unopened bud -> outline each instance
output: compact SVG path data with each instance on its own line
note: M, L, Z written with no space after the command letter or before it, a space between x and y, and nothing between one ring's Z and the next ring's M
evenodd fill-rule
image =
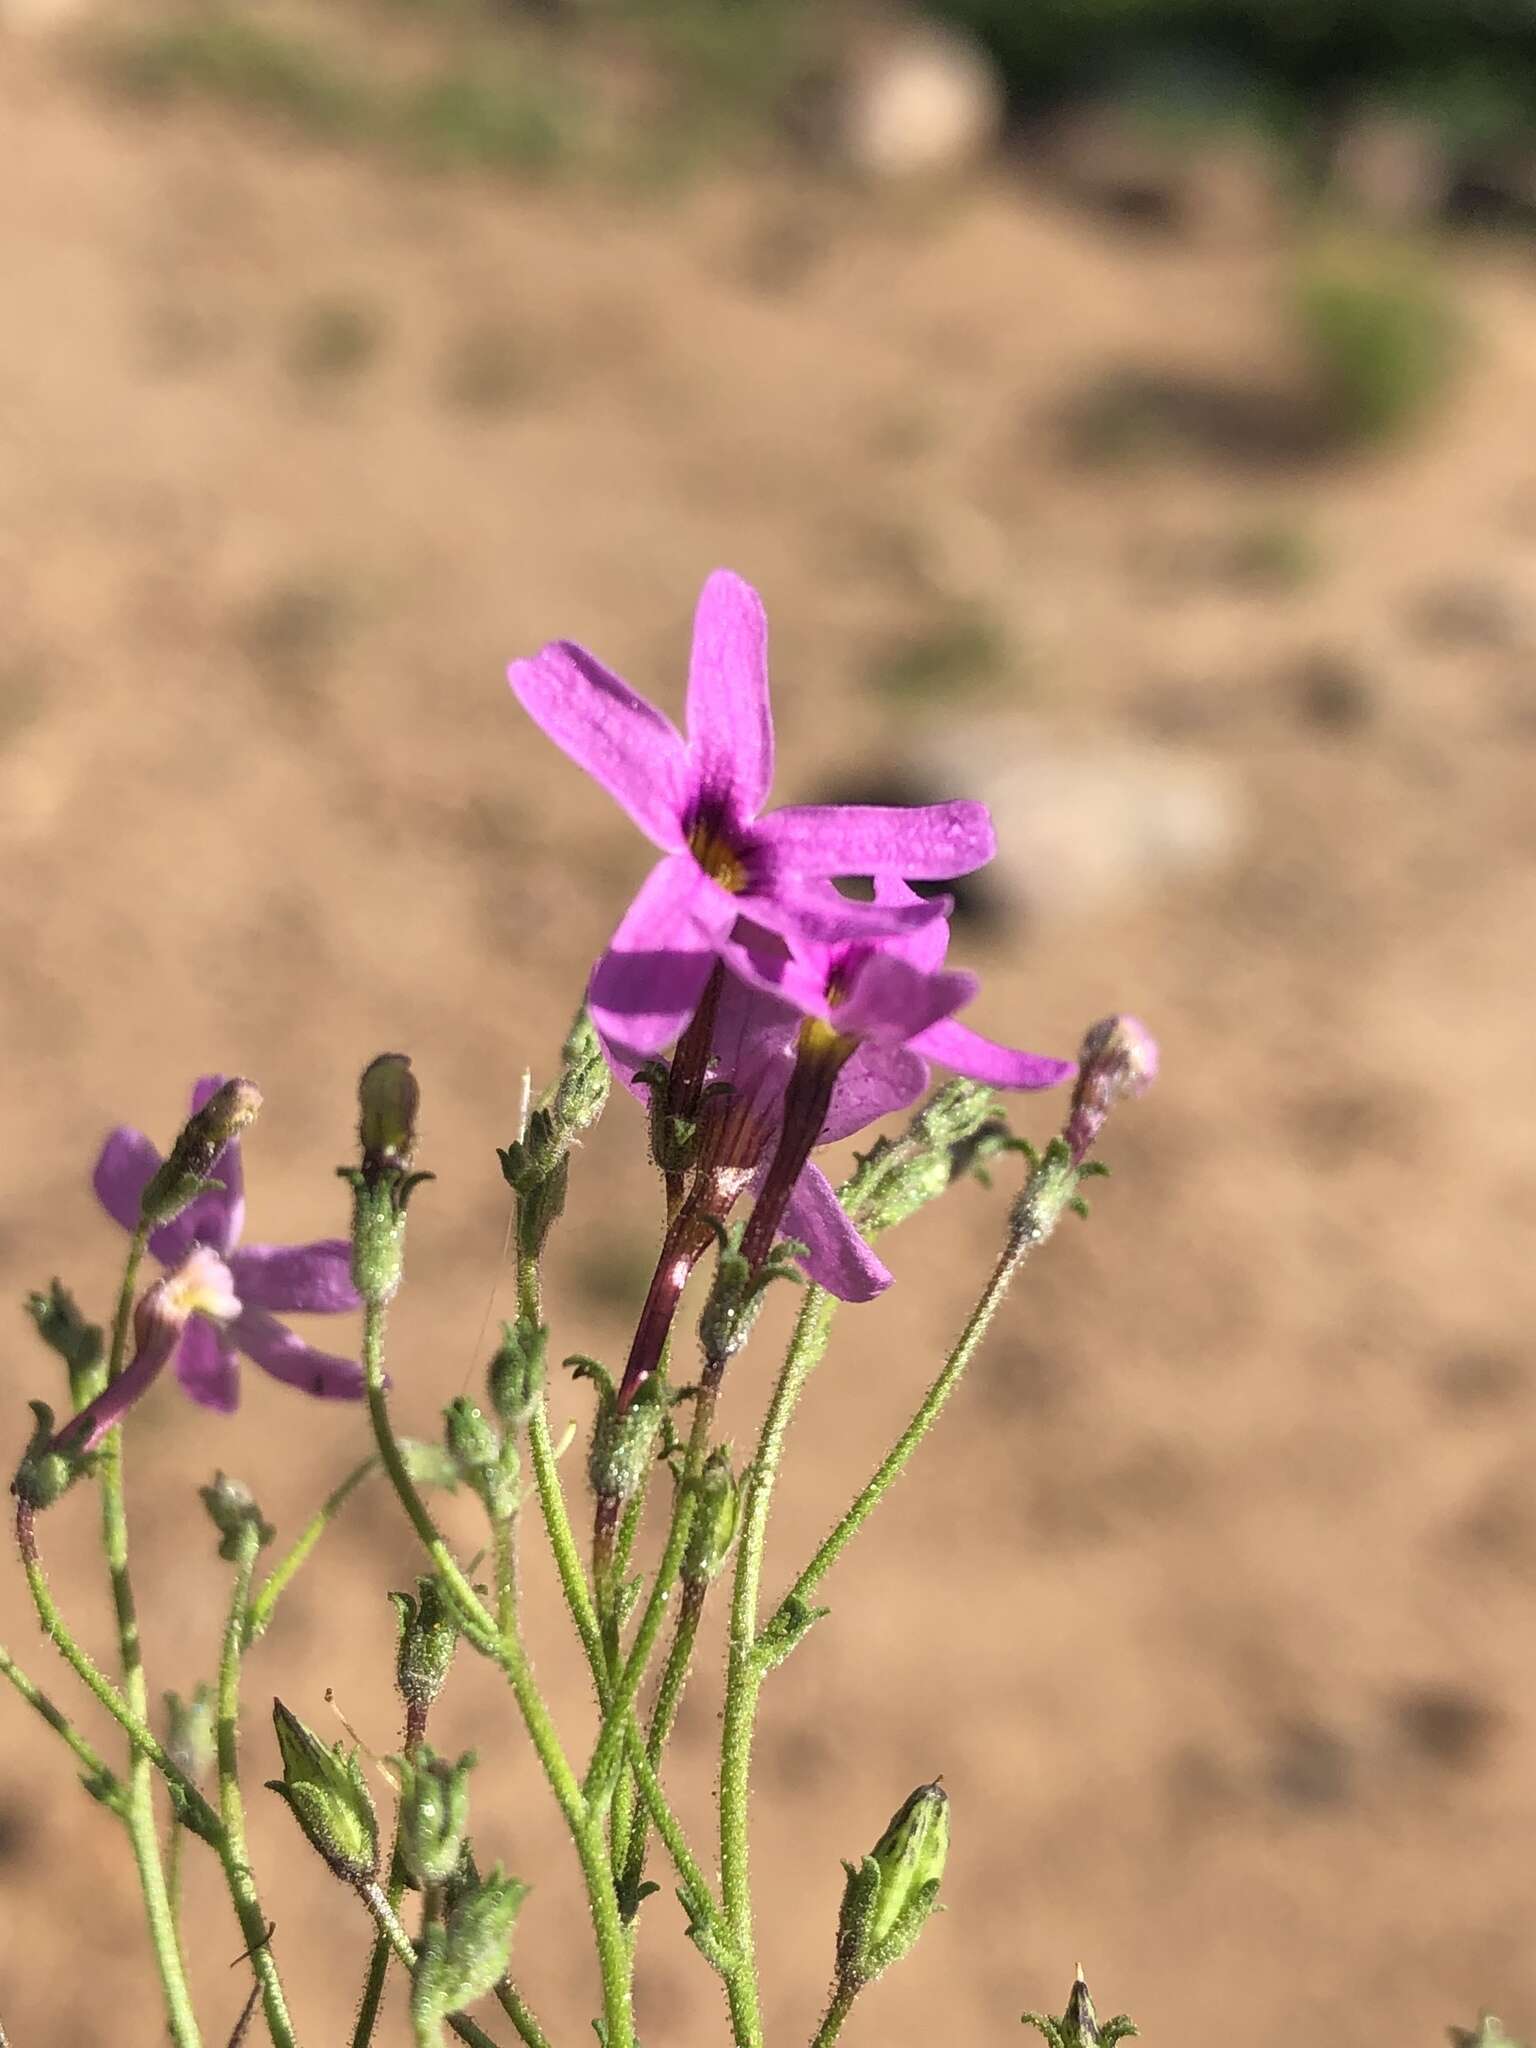
M468 1886L450 1909L445 1924L429 1926L422 1939L412 1983L411 2012L419 2040L441 2039L445 2020L491 1990L505 1973L514 1924L528 1886L506 1876L499 1864L487 1876Z
M371 1881L377 1875L379 1844L377 1815L355 1750L347 1752L341 1743L328 1748L278 1701L274 1701L274 1720L283 1766L283 1777L267 1785L285 1799L310 1844L338 1876L353 1884Z
M46 1293L36 1292L27 1297L26 1308L44 1342L63 1359L68 1373L72 1405L79 1410L100 1392L105 1381L105 1348L102 1328L85 1320L70 1292L55 1277Z
M509 1439L504 1444L494 1424L471 1398L459 1395L444 1408L444 1442L461 1480L478 1494L491 1516L501 1518L515 1509L518 1460L515 1444Z
M247 1532L254 1532L254 1546L258 1549L273 1541L275 1528L266 1522L250 1490L242 1483L218 1472L212 1484L199 1489L199 1495L220 1538L219 1556L226 1561L236 1561L245 1543L251 1540Z
M408 1174L413 1164L420 1091L407 1054L387 1053L379 1055L364 1070L359 1082L359 1133L364 1172L391 1170Z
M545 1385L548 1326L536 1325L521 1316L516 1322L503 1323L502 1340L488 1367L487 1383L491 1403L503 1425L511 1432L527 1425L537 1407Z
M1139 1096L1150 1086L1158 1073L1159 1057L1157 1045L1144 1025L1129 1014L1101 1020L1086 1033L1080 1053L1080 1067L1063 1136L1075 1166L1080 1164L1092 1148L1111 1110L1119 1101Z
M1452 2048L1525 2048L1523 2044L1507 2033L1501 2020L1485 2011L1480 2017L1478 2026L1474 2031L1451 2026L1448 2033Z
M466 1753L453 1765L422 1744L415 1756L394 1759L400 1779L399 1831L401 1856L408 1874L424 1889L445 1884L458 1869L467 1831L469 1803L469 1775L475 1764L474 1754Z
M185 1702L175 1691L164 1694L167 1730L166 1751L183 1774L194 1783L203 1782L212 1771L216 1755L215 1694L210 1684L199 1683Z
M175 1218L206 1188L226 1147L253 1122L263 1103L260 1091L248 1081L237 1077L223 1082L180 1130L169 1155L152 1176L141 1199L141 1223L155 1228Z
M837 1948L837 1981L850 1988L866 1984L907 1953L935 1909L949 1844L948 1798L939 1783L919 1787L898 1811L873 1851L858 1867L845 1863L848 1878L839 1921Z
M416 1597L396 1592L389 1596L396 1609L398 1628L396 1675L398 1688L408 1707L424 1712L436 1699L446 1681L458 1639L458 1627L439 1580L434 1575L418 1578Z
M601 1390L588 1458L588 1476L594 1493L600 1499L619 1505L631 1498L642 1482L654 1452L655 1442L666 1402L661 1384L654 1376L643 1383L627 1407L619 1411L610 1388Z
M704 1587L718 1575L728 1555L737 1530L740 1506L740 1488L732 1473L727 1448L719 1445L710 1455L698 1480L696 1503L679 1576L685 1589Z
M764 1304L765 1290L754 1285L754 1272L739 1250L740 1228L734 1234L735 1244L722 1244L709 1292L699 1317L698 1334L702 1355L711 1367L721 1367L745 1347Z
M47 1404L35 1400L30 1405L34 1418L34 1428L11 1485L13 1495L31 1509L42 1510L54 1504L73 1483L85 1466L86 1453L83 1449L60 1444L55 1438L53 1412Z
M1136 2036L1139 2029L1123 2014L1102 2023L1098 2022L1083 1974L1079 1967L1065 2011L1060 2020L1044 2015L1025 2013L1022 2017L1023 2023L1035 2027L1044 2037L1050 2048L1110 2048L1113 2043Z
M902 1138L879 1141L856 1174L851 1191L852 1209L862 1227L875 1234L898 1225L948 1189L959 1173L975 1162L972 1149L977 1135L997 1114L997 1097L988 1086L959 1078L943 1085L915 1116Z

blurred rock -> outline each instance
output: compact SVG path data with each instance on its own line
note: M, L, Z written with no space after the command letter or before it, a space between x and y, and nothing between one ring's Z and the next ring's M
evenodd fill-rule
M1219 130L1197 137L1146 120L1133 105L1107 99L1081 105L1054 122L1045 138L1046 155L1057 176L1078 201L1129 220L1176 230L1211 243L1238 242L1261 236L1272 228L1278 215L1273 157L1259 138L1234 130Z
M1370 679L1360 662L1350 653L1321 646L1304 654L1287 678L1301 720L1309 725L1337 734L1355 734L1370 724L1376 713L1376 702Z
M1270 1792L1280 1803L1300 1809L1320 1809L1346 1804L1351 1794L1354 1773L1351 1749L1341 1736L1317 1722L1306 1720L1287 1724L1276 1731L1266 1776Z
M1440 217L1447 207L1453 179L1453 166L1440 128L1429 118L1403 110L1375 106L1359 109L1345 121L1332 155L1331 176L1337 194L1351 209L1376 222L1395 227L1421 226Z
M1480 578L1458 578L1432 584L1414 594L1407 604L1408 624L1421 644L1448 649L1486 648L1512 650L1530 644L1530 618L1514 593L1505 586Z
M1440 1682L1404 1689L1393 1702L1393 1714L1404 1740L1426 1761L1451 1769L1469 1769L1485 1761L1502 1718L1497 1708L1479 1695L1456 1683Z
M1240 786L1230 771L1206 758L1149 747L1075 745L1010 724L1006 728L981 722L956 724L937 746L938 766L927 777L937 795L965 787L991 804L1001 849L986 876L1019 907L1051 914L1114 908L1140 900L1166 882L1209 875L1228 866L1245 837L1245 807Z
M884 179L943 176L970 167L994 148L1002 132L1005 98L1001 75L985 51L958 33L916 20L895 22L868 29L852 46L830 104L832 148L851 168L863 176Z

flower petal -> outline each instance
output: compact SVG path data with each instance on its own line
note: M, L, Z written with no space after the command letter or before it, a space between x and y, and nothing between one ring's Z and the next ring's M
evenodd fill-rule
M143 1191L163 1160L158 1150L144 1134L133 1128L124 1126L115 1128L105 1140L93 1171L93 1189L107 1214L124 1230L131 1232L137 1228Z
M229 1262L239 1295L246 1306L279 1311L333 1313L359 1308L361 1301L351 1279L351 1248L346 1240L329 1239L298 1246L244 1246L232 1254Z
M619 1064L637 1065L678 1036L696 1007L715 960L714 935L722 936L736 916L732 898L700 870L689 854L658 862L642 885L593 974L588 996L595 1024Z
M767 667L767 621L759 594L738 576L724 569L715 571L704 584L696 612L687 694L687 744L701 798L723 804L730 816L744 821L757 817L772 782L774 742Z
M226 1331L205 1317L194 1315L183 1332L176 1359L177 1376L183 1389L195 1402L221 1413L233 1413L239 1405L239 1369L233 1345Z
M777 866L788 873L823 877L890 874L910 879L944 879L969 872L991 859L997 846L990 816L984 804L964 800L920 807L826 806L784 807L765 816L752 829L752 840L769 850Z
M861 1045L839 1073L818 1144L832 1143L852 1135L892 1112L906 1108L922 1096L928 1084L929 1072L926 1061L907 1045L881 1046L867 1042Z
M95 1449L147 1391L168 1362L175 1343L175 1330L169 1326L155 1331L147 1342L140 1344L131 1362L102 1392L54 1435L54 1448L85 1454Z
M327 1354L311 1347L280 1322L259 1308L247 1308L228 1333L236 1346L272 1377L321 1398L360 1399L366 1389L362 1367L355 1361Z
M926 974L885 952L871 952L859 963L848 998L830 1012L835 1029L847 1035L889 1044L909 1042L973 998L979 984L972 975L947 970Z
M1040 1089L1053 1087L1071 1078L1077 1069L1074 1062L1006 1048L978 1034L948 1017L929 1027L912 1040L913 1048L964 1076L993 1086L1018 1089Z
M545 647L537 657L512 663L507 677L519 701L545 733L625 809L642 832L665 851L677 851L686 843L682 821L692 792L692 777L683 741L669 720L576 644L558 641Z
M809 1248L801 1264L814 1283L848 1302L870 1301L891 1284L892 1277L843 1211L827 1178L811 1163L800 1174L785 1210L781 1228L782 1234L802 1241Z

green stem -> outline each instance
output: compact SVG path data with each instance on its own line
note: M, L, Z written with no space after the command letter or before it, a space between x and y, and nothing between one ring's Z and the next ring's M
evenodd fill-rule
M78 1732L64 1712L21 1671L4 1647L0 1645L0 1674L7 1678L19 1694L62 1739L85 1771L95 1791L98 1787L104 1803L121 1814L122 1784L85 1737Z
M126 1732L135 1751L159 1770L178 1795L184 1820L207 1842L217 1847L222 1833L219 1816L186 1774L177 1766L144 1720L129 1709L119 1691L75 1640L54 1601L36 1547L31 1511L19 1503L16 1516L17 1540L34 1605L43 1632L98 1701Z
M1026 1231L1015 1231L1009 1239L959 1339L912 1418L860 1493L821 1545L780 1604L779 1614L793 1603L806 1602L907 1463L933 1425L977 1349L1010 1284L1037 1239Z
M455 1601L469 1642L500 1665L511 1686L530 1737L573 1840L583 1870L601 1972L608 2048L634 2048L629 1953L620 1921L600 1815L594 1816L569 1764L518 1637L503 1636L441 1536L406 1469L390 1423L384 1381L383 1346L386 1308L378 1299L365 1303L363 1349L369 1411L380 1456L407 1516Z
M645 1758L653 1771L657 1768L672 1731L690 1672L706 1588L703 1580L684 1585L677 1622L653 1706L645 1746ZM643 1878L647 1847L648 1817L643 1809L634 1821L619 1883L619 1896L634 1913L636 1896Z
M834 1987L825 2016L810 2048L832 2048L853 2005L859 1986L838 1983Z
M216 1730L219 1800L222 1829L220 1852L232 1901L246 1941L248 1956L260 1985L267 2027L276 2048L296 2048L296 2039L270 1943L270 1926L263 1912L248 1852L243 1801L239 1778L238 1737L241 1675L251 1584L260 1543L260 1531L254 1524L245 1524L237 1539L235 1579L219 1665Z
M285 1555L270 1572L250 1606L245 1621L245 1643L248 1648L266 1629L281 1595L310 1555L326 1529L352 1494L377 1467L378 1458L372 1455L352 1470L329 1495Z
M360 1895L377 1922L383 1938L410 1974L415 1970L416 1949L384 1891L376 1882L370 1881L358 1886ZM449 2029L473 2048L497 2048L497 2044L473 2021L463 2014L455 2014L448 2021Z
M719 1782L720 1861L723 1911L735 1953L725 1979L736 2048L762 2048L749 1869L748 1788L756 1709L766 1667L755 1653L757 1611L768 1517L788 1425L806 1379L825 1351L835 1303L824 1291L808 1290L763 1425L747 1480L733 1587Z
M494 1995L527 2048L551 2048L548 2040L534 2015L509 1978L505 1977L495 1986Z

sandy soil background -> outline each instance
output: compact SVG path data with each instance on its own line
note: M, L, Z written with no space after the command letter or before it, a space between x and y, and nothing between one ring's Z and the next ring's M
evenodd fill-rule
M695 588L723 560L761 585L771 612L784 797L935 784L991 794L1013 856L957 947L985 975L982 1028L1061 1052L1105 1009L1135 1007L1162 1038L1165 1078L1108 1144L1116 1178L1028 1278L925 1458L827 1588L834 1613L768 1688L754 1822L770 2037L807 2039L827 1980L841 1875L912 1785L942 1772L955 1806L947 1914L849 2025L850 2042L1004 2042L1024 2005L1059 2007L1080 1957L1104 2012L1130 2008L1152 2043L1432 2042L1481 2003L1535 2025L1536 1531L1530 937L1536 904L1536 316L1525 259L1492 247L1453 257L1475 345L1470 373L1430 437L1390 458L1321 462L1272 433L1086 465L1067 424L1094 381L1127 364L1195 393L1190 419L1286 388L1283 237L1204 243L1129 237L997 176L920 205L849 193L789 168L655 193L434 180L192 111L157 120L98 96L50 46L12 45L0 67L0 1097L0 1296L61 1273L104 1314L119 1248L86 1183L99 1135L119 1118L168 1134L198 1071L246 1071L269 1102L247 1154L254 1237L337 1230L356 1070L382 1047L409 1049L423 1083L427 1166L392 1352L402 1418L419 1432L476 1371L507 1218L493 1147L511 1136L523 1064L546 1074L585 971L646 860L629 826L522 719L500 679L509 656L571 633L675 711ZM15 2048L160 2038L126 1857L27 1712L0 1705L0 2016ZM360 1452L362 1422L249 1375L240 1419L223 1424L160 1388L132 1432L135 1543L156 1689L210 1675L225 1580L193 1491L219 1465L246 1478L286 1534ZM845 1318L798 1422L768 1581L784 1582L911 1407L993 1256L1004 1200L968 1188L890 1247L899 1285ZM409 1582L413 1550L382 1495L362 1495L250 1662L252 1787L274 1767L267 1694L327 1726L326 1689L372 1748L395 1744L386 1586ZM560 2043L583 2040L594 2006L571 1858L499 1686L465 1658L439 1713L444 1747L476 1733L480 1847L537 1882L517 1935L519 1972ZM637 1115L616 1103L579 1162L552 1291L556 1347L618 1355L656 1233ZM308 2041L344 2039L367 1938L273 1800L253 1789L253 1838ZM719 1995L666 1894L650 1903L639 2007L647 2048L721 2040ZM233 2026L245 1980L215 1872L194 1844L188 1862L195 1975L212 2039ZM47 1558L88 1640L109 1650L84 1496L47 1520ZM670 1770L681 1805L706 1829L720 1662L715 1634ZM541 1675L578 1731L588 1709L549 1573L533 1566L528 1609ZM17 1317L5 1347L10 1457L51 1370ZM1277 520L1306 534L1319 565L1292 588L1249 570ZM924 663L983 618L988 657L969 688L924 687ZM0 1583L4 1638L65 1697L11 1572ZM746 1442L771 1364L765 1331L729 1387L731 1425ZM373 340L341 375L326 368L339 305Z

